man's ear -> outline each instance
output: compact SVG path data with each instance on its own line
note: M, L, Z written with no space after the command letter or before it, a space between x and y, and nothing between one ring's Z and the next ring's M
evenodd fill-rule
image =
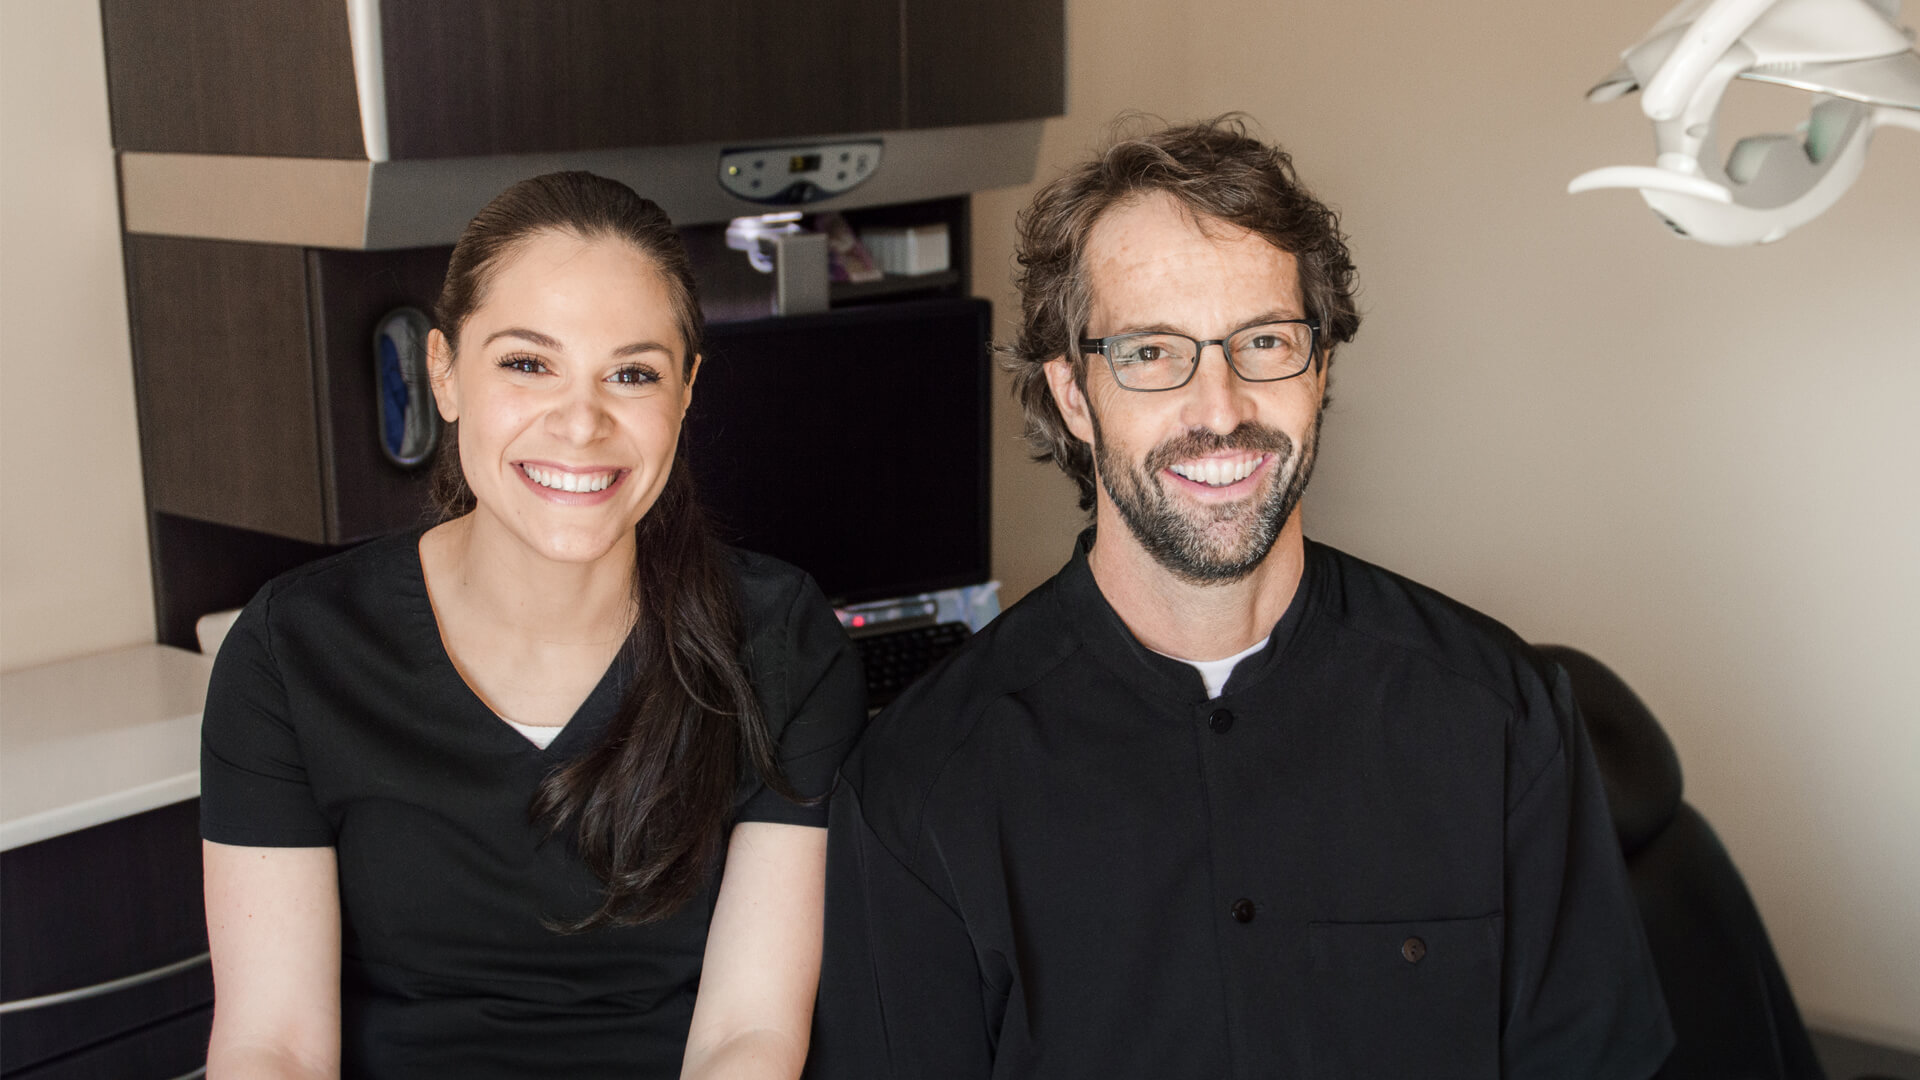
M1045 362L1044 371L1053 399L1069 430L1076 438L1090 446L1093 442L1093 425L1082 382L1077 378L1071 362L1062 356Z
M457 391L453 381L453 351L451 345L438 328L430 330L427 340L427 370L431 389L439 412L443 420L448 423L457 422L459 415L459 407Z

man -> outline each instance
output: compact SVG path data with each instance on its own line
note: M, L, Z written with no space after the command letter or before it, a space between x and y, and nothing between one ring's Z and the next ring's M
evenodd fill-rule
M1351 264L1334 214L1297 184L1288 157L1227 122L1175 127L1116 145L1044 189L1021 222L1023 327L1012 358L1033 441L1076 481L1094 520L1066 567L880 716L846 767L831 810L825 966L816 1022L814 1074L823 1077L1648 1077L1672 1040L1593 762L1564 676L1497 623L1410 582L1302 537L1299 502L1312 468L1333 349L1357 330Z

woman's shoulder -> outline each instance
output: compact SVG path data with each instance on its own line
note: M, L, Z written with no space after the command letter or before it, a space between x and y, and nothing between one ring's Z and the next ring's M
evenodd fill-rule
M778 558L729 546L726 551L738 585L738 598L744 622L750 633L770 624L781 625L809 614L832 612L816 581L807 572Z
M319 615L345 615L356 611L381 612L403 604L416 593L425 596L418 554L419 530L409 530L375 539L301 565L278 575L261 588L247 607L258 617L275 622L290 618L303 621Z
M846 633L819 586L808 573L777 558L729 547L730 561L737 575L742 623L742 657L769 708L793 695L805 693L826 669L850 662L857 666ZM785 687L776 694L771 688L777 682Z

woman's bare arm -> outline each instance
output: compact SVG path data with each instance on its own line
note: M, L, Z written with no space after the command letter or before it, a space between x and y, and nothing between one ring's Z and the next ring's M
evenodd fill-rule
M702 975L683 1065L682 1080L792 1080L799 1075L806 1056L821 959L826 829L747 821L735 827L705 951Z
M216 994L214 1022L208 1060L208 1080L227 1078L338 1078L340 1071L340 919L335 851L331 848L271 848L232 846L205 841L203 851L206 908Z

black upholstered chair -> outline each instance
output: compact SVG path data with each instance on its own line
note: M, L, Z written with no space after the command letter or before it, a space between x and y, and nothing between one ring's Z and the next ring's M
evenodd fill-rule
M1820 1080L1824 1075L1752 899L1732 861L1706 821L1682 799L1682 773L1674 747L1646 706L1615 673L1587 654L1562 646L1538 647L1566 670L1585 721L1611 806L1612 815L1677 1036L1676 1048L1658 1075L1661 1080Z

